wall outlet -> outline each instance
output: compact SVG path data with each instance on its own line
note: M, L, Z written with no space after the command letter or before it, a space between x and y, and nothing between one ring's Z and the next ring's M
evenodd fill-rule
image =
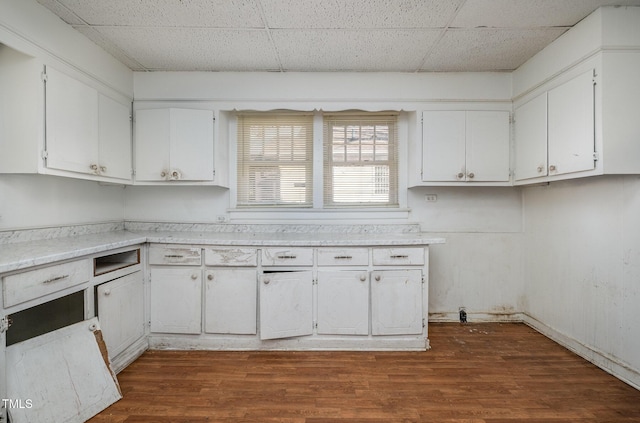
M425 202L436 202L437 200L437 195L435 194L426 194L425 197Z

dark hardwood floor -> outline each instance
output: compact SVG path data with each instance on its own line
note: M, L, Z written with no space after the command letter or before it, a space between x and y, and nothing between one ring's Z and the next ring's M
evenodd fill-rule
M640 392L601 370L523 324L433 324L429 325L432 350L424 352L261 352L149 351L118 375L124 398L89 421L93 423L130 423L153 422L321 423L360 422L364 423L453 422L463 423L566 422L596 423L619 422L640 422Z

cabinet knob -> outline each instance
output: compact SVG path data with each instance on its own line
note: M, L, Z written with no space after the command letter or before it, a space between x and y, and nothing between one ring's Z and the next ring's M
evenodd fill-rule
M464 178L464 174L465 173L461 172L457 174L457 178L460 179Z
M94 171L95 173L98 169L98 165L96 164L91 164L90 167L90 169Z
M161 177L165 178L167 175L168 174L164 171L163 170L160 174Z
M552 171L556 171L556 166L554 165L550 165L549 167L549 171L554 172Z
M538 165L537 170L538 173L542 173L543 169L544 169L543 166L539 166Z
M381 279L381 275L375 275L374 279L379 282L382 278Z
M208 274L207 278L210 282L211 281L214 279L214 275L212 274Z
M198 275L194 273L194 274L191 275L191 279L194 280L196 280L198 277Z
M104 291L104 296L109 296L111 293L112 292L108 289Z
M268 278L264 278L263 281L264 284L267 285L270 283L270 279Z
M362 282L366 281L367 277L366 279L366 274L362 274L362 276L361 274L359 278Z
M100 170L102 173L106 173L107 169L107 167L105 166L100 166Z
M476 175L472 172L471 172L467 174L468 178L473 179L475 176Z
M171 173L171 177L174 179L179 179L180 177L180 173L178 171L174 171Z

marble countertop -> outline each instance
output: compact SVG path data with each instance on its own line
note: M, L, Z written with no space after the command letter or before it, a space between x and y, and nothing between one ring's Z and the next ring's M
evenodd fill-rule
M313 232L252 232L172 231L119 230L115 231L38 240L0 244L0 273L10 272L27 268L99 253L119 248L146 243L151 243L242 246L306 246L310 247L329 246L405 246L438 244L446 242L443 238L435 238L419 232L393 233L389 232L375 233Z

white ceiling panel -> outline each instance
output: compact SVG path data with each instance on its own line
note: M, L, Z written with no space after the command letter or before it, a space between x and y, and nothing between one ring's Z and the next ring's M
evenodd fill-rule
M467 0L462 8L450 25L453 28L495 27L502 28L521 28L570 27L581 20L601 5L626 4L639 4L633 0L604 1L600 0Z
M273 30L272 35L284 69L295 71L401 71L408 69L418 69L426 53L436 40L440 32L435 30L407 30L401 31L355 30Z
M58 2L70 9L85 22L90 25L122 26L197 27L220 27L224 28L243 27L264 28L257 4L253 1L237 0L58 0Z
M518 67L560 35L567 29L559 28L548 30L537 29L525 30L493 29L484 28L473 30L451 30L447 31L422 66L422 70L437 71L492 71L511 70Z
M385 71L408 72L452 71L512 71L600 6L615 5L640 5L640 0L36 0L133 70L146 71L192 70L213 71Z
M310 0L261 0L262 8L269 28L313 28L336 29L373 28L396 28L400 29L413 28L444 28L454 15L462 0Z
M191 70L249 71L266 70L279 70L279 66L267 33L263 30L241 30L202 28L150 28L100 27L99 32L119 46L128 55L135 58L145 69L152 70L184 71Z

